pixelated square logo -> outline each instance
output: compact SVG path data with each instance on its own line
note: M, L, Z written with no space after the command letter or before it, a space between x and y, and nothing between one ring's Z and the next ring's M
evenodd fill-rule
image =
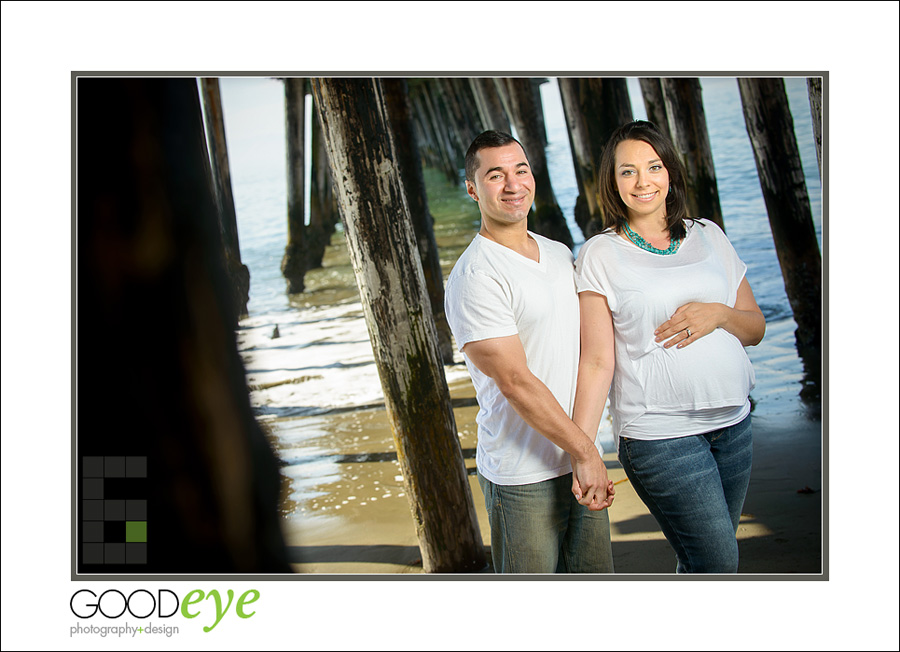
M81 459L80 492L80 560L83 565L146 565L148 556L148 512L146 492L147 456L86 456Z

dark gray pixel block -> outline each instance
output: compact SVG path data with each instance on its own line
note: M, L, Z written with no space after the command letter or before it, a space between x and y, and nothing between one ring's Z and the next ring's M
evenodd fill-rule
M126 500L125 513L125 521L147 521L147 500Z
M104 476L108 478L117 477L125 477L125 457L104 457Z
M125 500L104 500L104 520L109 521L125 521Z
M104 552L102 543L87 543L82 546L82 562L85 564L104 564Z
M105 543L104 546L104 562L107 564L125 564L125 543Z
M147 456L142 456L140 457L125 457L126 478L142 478L147 477Z
M104 475L104 457L83 457L82 474L82 478L102 478Z
M147 543L126 543L126 564L147 564Z
M85 478L83 482L82 498L90 500L99 499L103 499L103 479L99 478Z
M82 541L86 543L104 543L104 523L101 521L91 521L89 522L83 522Z
M82 500L82 521L104 521L104 500Z

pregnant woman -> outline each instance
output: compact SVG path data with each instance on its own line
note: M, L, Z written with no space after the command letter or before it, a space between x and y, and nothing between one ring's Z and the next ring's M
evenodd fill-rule
M582 347L573 420L587 433L597 433L607 394L619 459L627 475L675 551L678 573L735 573L738 568L737 526L749 482L752 452L749 393L754 383L754 371L743 347L758 344L765 332L765 320L745 276L746 268L720 227L710 221L685 216L685 172L673 144L650 122L636 120L617 129L602 154L599 173L605 230L584 243L576 263L576 280L580 303Z

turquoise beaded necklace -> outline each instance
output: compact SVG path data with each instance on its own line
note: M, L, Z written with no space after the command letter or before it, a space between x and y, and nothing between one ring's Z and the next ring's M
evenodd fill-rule
M682 240L680 239L671 239L669 247L665 250L654 247L643 238L632 230L631 230L627 222L624 225L626 233L631 241L640 248L649 252L661 255L670 255L675 253L678 249Z

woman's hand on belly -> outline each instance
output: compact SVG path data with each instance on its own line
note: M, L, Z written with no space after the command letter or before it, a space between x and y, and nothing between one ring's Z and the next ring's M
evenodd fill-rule
M738 290L735 306L731 308L721 303L706 303L692 302L679 307L670 319L663 323L655 332L655 342L665 341L664 348L672 347L683 348L721 327L739 339L743 346L750 346L758 344L764 336L766 328L765 318L757 304L747 279L743 278Z
M672 346L682 348L710 333L725 323L727 319L727 312L732 309L720 303L705 303L691 302L678 308L670 319L659 326L655 333L655 342L665 342L664 347L668 348Z

